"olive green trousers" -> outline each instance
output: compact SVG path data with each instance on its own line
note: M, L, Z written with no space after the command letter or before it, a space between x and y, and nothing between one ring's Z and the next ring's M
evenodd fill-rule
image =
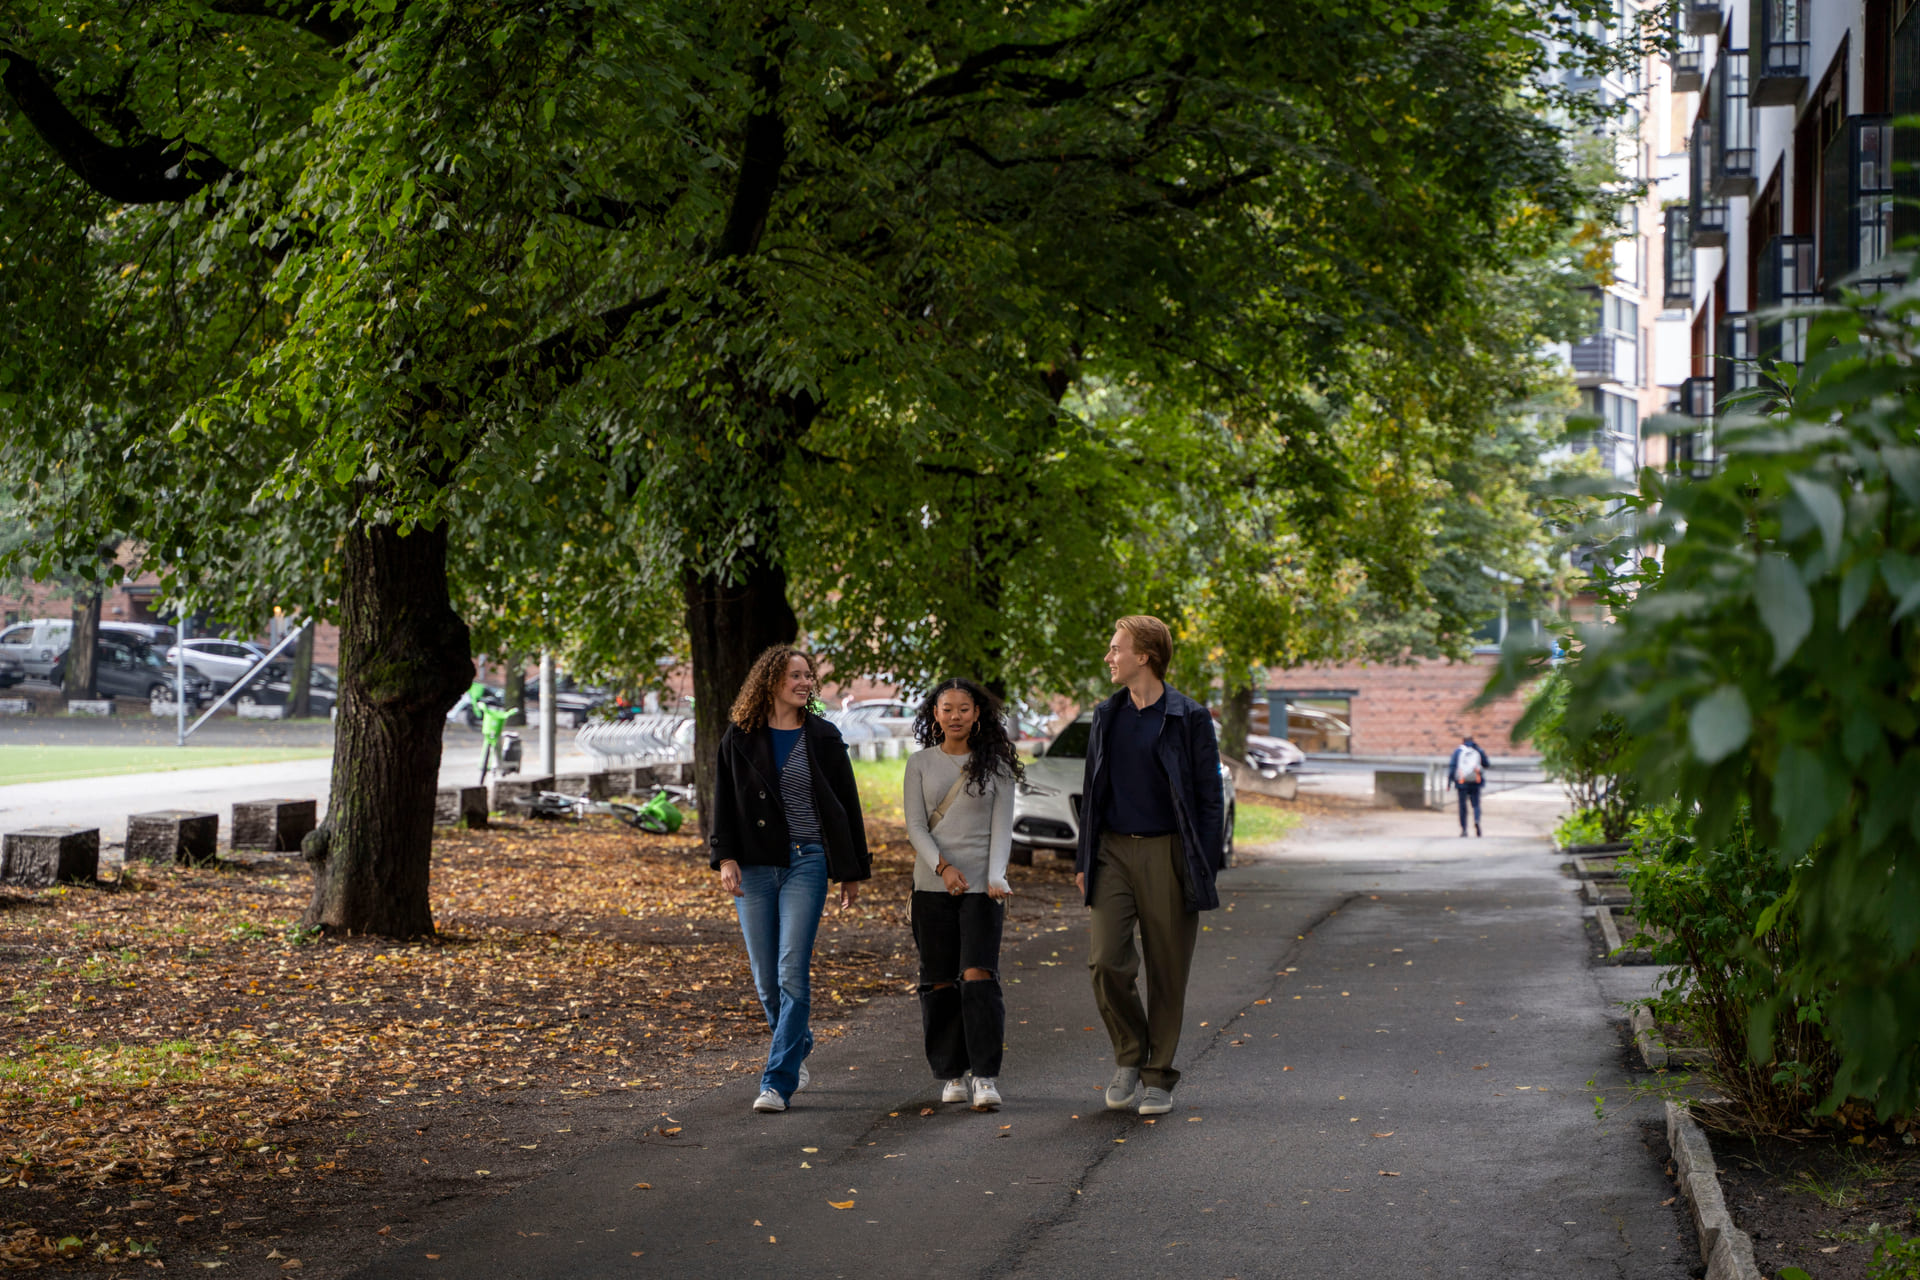
M1114 1047L1116 1066L1138 1068L1145 1086L1172 1090L1181 1075L1172 1065L1182 1029L1185 996L1199 927L1199 914L1187 911L1181 868L1182 848L1178 835L1145 838L1103 833L1092 888L1092 920L1089 964L1096 1003ZM1136 984L1144 954L1147 1002L1143 1008Z

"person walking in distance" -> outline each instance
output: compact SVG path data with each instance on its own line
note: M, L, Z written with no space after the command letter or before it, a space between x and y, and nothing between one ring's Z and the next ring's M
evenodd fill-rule
M916 853L910 922L919 956L919 989L926 1057L936 1077L943 1081L942 1102L968 1102L975 1111L993 1111L1003 1102L998 1087L1005 1033L1005 1006L998 971L1011 847L1014 790L1024 773L993 696L975 682L953 677L936 686L923 701L914 720L915 739L923 745L906 763L903 804L908 837Z
M1111 679L1123 687L1095 709L1087 753L1075 881L1092 913L1090 967L1095 999L1114 1049L1116 1069L1105 1093L1107 1108L1154 1115L1168 1113L1180 1074L1173 1065L1184 1015L1184 999L1202 911L1219 907L1215 879L1223 860L1223 798L1214 725L1206 707L1163 683L1172 647L1169 628L1157 617L1131 616L1118 620L1105 660ZM1135 984L1144 954L1147 1002L1143 1009Z
M710 862L734 900L757 994L773 1035L754 1111L780 1113L810 1080L805 1061L814 1046L810 1026L810 963L830 878L841 883L841 908L851 908L871 871L860 803L845 745L837 728L813 711L818 679L812 657L790 645L775 645L756 659L731 709L729 725L719 743L709 827Z
M1461 838L1467 835L1469 805L1472 812L1473 835L1481 837L1481 795L1486 770L1491 766L1488 758L1470 735L1463 735L1462 743L1453 750L1448 771L1448 785L1458 790L1458 807Z

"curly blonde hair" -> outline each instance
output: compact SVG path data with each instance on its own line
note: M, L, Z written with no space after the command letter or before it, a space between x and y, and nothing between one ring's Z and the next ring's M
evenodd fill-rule
M817 713L821 708L818 698L819 676L814 657L793 644L777 644L767 648L757 657L732 705L729 715L732 722L744 732L753 732L767 724L773 711L775 690L786 674L790 661L797 657L805 662L815 691L807 710Z

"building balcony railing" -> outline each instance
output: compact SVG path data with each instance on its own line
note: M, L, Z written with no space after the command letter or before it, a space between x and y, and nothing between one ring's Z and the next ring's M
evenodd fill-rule
M1723 406L1730 397L1758 386L1759 372L1757 364L1756 325L1753 317L1746 313L1728 313L1722 319L1718 328L1713 373L1715 406Z
M1663 249L1663 306L1669 308L1691 307L1694 279L1689 206L1675 205L1664 210L1662 243Z
M1680 412L1690 417L1698 419L1711 419L1715 412L1714 379L1708 376L1696 376L1687 378L1681 385L1679 391Z
M1714 145L1710 175L1710 194L1720 199L1751 194L1754 188L1756 155L1749 87L1749 54L1747 50L1722 47L1718 52L1712 78L1712 124Z
M1720 0L1683 0L1687 18L1687 30L1689 34L1700 36L1717 34L1721 28L1722 12Z
M1831 296L1843 285L1868 293L1897 284L1897 277L1883 266L1892 246L1892 224L1894 205L1894 129L1890 115L1849 116L1840 134L1829 143L1823 162L1820 267L1820 286Z
M1815 244L1811 237L1777 236L1763 247L1757 284L1757 301L1764 312L1816 305L1822 298L1817 286ZM1764 359L1800 364L1804 359L1809 316L1763 315L1757 331L1757 354Z
M1689 150L1689 233L1694 247L1718 247L1727 244L1728 207L1725 201L1714 198L1710 190L1710 177L1713 165L1714 144L1712 123L1706 119L1696 122Z
M1672 88L1675 92L1694 92L1702 89L1704 54L1695 37L1683 37L1681 45L1671 58Z
M1806 0L1756 0L1751 10L1754 33L1749 45L1758 51L1758 62L1754 70L1753 103L1756 107L1797 105L1807 86L1810 48L1807 38Z
M1582 387L1591 387L1606 383L1636 385L1638 378L1638 343L1636 337L1601 331L1573 344L1571 357L1576 384Z
M1697 431L1676 433L1670 437L1668 469L1670 473L1700 478L1710 475L1714 467L1713 429L1709 426Z

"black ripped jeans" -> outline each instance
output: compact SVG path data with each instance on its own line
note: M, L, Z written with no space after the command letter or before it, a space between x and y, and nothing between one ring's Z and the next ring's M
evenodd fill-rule
M1000 1074L1005 1030L1005 1007L998 966L1005 907L984 893L953 894L915 890L912 896L911 923L920 958L919 988L927 1060L936 1078L955 1079L970 1071L978 1077L996 1077ZM984 970L993 975L990 979L969 981L962 976L969 969Z

